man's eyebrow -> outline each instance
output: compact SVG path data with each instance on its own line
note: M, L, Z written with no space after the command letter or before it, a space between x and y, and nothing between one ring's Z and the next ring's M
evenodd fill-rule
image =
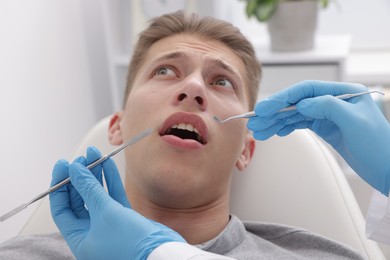
M187 55L182 52L178 51L170 53L169 53L162 56L153 61L153 63L158 63L162 61L172 59L186 57Z
M234 68L227 64L223 61L220 59L212 59L213 62L219 67L227 71L231 74L238 75L237 69L236 71Z
M210 61L216 65L216 66L221 68L224 70L225 70L231 74L235 75L239 75L238 71L234 68L222 60L218 58L210 58L209 61ZM154 60L153 63L158 63L167 60L179 58L187 58L188 56L189 55L185 53L180 51L176 51L164 55Z

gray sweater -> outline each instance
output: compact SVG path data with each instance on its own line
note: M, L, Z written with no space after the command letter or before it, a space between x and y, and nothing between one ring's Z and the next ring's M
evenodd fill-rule
M331 240L304 230L283 225L257 222L249 222L243 223L237 217L232 216L228 226L215 238L203 244L196 246L202 249L214 253L231 257L237 259L243 259L247 260L254 259L332 259L365 259L349 248ZM30 236L18 236L0 245L0 259L29 259L33 260L60 259L75 259L66 243L58 232L53 234Z

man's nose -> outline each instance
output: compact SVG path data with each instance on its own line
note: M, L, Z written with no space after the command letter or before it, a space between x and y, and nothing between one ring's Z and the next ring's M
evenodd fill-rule
M207 109L207 102L206 89L207 87L205 82L201 76L190 76L182 82L182 85L178 91L176 92L175 101L176 104L183 104L191 106L195 106L203 111Z

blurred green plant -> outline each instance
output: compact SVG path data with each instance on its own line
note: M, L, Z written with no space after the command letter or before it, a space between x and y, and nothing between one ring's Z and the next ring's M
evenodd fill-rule
M274 13L279 2L290 2L303 1L301 0L240 0L246 2L246 10L245 10L248 17L248 18L255 17L258 21L262 22L266 22L271 18ZM328 7L329 1L330 0L311 0L314 1L318 1L322 8L324 8Z

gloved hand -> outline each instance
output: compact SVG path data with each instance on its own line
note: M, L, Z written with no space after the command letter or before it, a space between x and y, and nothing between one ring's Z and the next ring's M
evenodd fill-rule
M51 213L54 220L64 238L77 259L146 259L153 250L160 245L167 242L186 242L181 236L170 228L146 218L131 209L128 201L117 169L113 160L109 159L92 169L93 174L84 166L101 157L100 152L95 148L88 148L86 158L80 157L70 165L64 160L58 161L53 169L52 186L69 176L72 182L50 194ZM105 174L105 179L107 184L108 194L101 185L101 171L102 167Z
M282 91L258 103L255 109L256 117L249 119L247 126L254 134L255 139L265 140L275 134L282 136L287 135L296 129L309 128L331 145L362 178L373 187L385 195L389 195L390 177L390 133L390 125L369 95L359 96L344 101L331 96L349 93L354 93L367 91L366 87L358 84L317 81L304 81ZM297 111L279 112L279 110L296 103Z

